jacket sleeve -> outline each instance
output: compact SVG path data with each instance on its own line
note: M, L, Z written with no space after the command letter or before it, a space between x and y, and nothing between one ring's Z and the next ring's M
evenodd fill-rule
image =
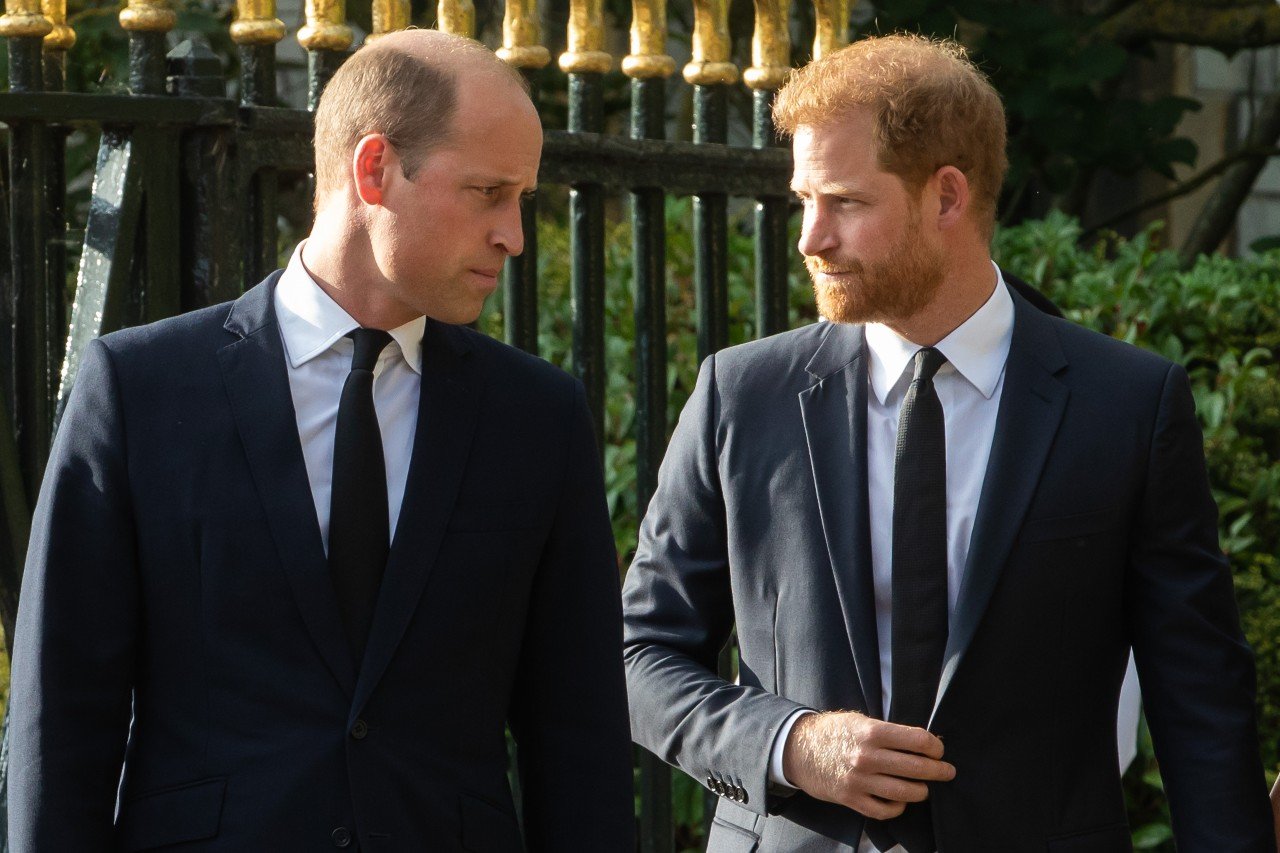
M621 625L618 567L597 449L581 383L574 380L566 470L552 526L533 585L510 716L512 734L517 743L526 847L534 853L584 849L606 853L633 853L635 846L631 749L621 657Z
M637 552L623 585L624 643L633 737L640 744L709 787L741 788L745 796L737 797L745 808L762 814L779 804L781 798L768 796L769 755L780 728L801 705L758 688L728 682L717 674L717 658L728 639L735 619L730 579L724 498L718 465L719 407L715 355L704 361L694 390L683 411L660 470L658 486L642 524Z
M129 493L121 399L108 348L96 340L87 347L77 381L51 452L33 519L15 633L10 700L9 813L10 849L16 853L40 851L114 851L113 816L130 721L139 607L134 526Z
M1177 848L1187 851L1270 853L1275 850L1274 831L1258 749L1253 658L1241 631L1230 570L1217 541L1217 513L1206 475L1202 434L1197 422L1187 376L1181 367L1172 366L1165 379L1151 443L1147 477L1136 521L1126 593L1129 625L1147 716L1170 805Z

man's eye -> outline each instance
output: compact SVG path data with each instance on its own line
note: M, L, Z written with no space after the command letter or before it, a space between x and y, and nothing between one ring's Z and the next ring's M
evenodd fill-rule
M496 186L478 186L474 188L479 192L479 194L487 198L490 198L497 195L499 188Z

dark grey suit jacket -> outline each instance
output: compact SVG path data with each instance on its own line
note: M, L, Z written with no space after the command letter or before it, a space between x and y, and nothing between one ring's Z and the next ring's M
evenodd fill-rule
M1219 548L1199 429L1185 372L1161 358L1037 311L1015 293L1015 323L996 429L931 725L958 771L954 782L930 786L936 834L942 853L993 851L1128 851L1130 845L1115 749L1116 705L1130 647L1135 656L1182 853L1274 852L1271 821L1257 747L1252 656L1241 635L1229 569ZM797 708L854 710L880 717L882 705L870 553L866 464L867 361L861 327L822 323L721 352L706 361L670 445L624 589L625 647L634 738L722 795L708 851L847 851L856 847L865 822L858 813L799 794L781 797L767 782L767 758L780 725ZM740 652L740 682L729 684L715 675L716 657L736 623Z

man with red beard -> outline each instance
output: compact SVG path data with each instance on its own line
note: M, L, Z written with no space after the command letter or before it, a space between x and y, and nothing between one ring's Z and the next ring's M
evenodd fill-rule
M707 849L712 853L1128 851L1131 847L1116 753L1115 712L1129 652L1133 648L1180 851L1269 853L1276 848L1256 740L1253 658L1242 637L1186 373L1175 364L1036 310L989 257L996 204L1006 166L1004 112L998 95L956 43L899 35L858 42L797 72L776 99L775 121L794 141L794 189L805 209L800 242L824 322L719 353L707 359L669 447L624 590L625 638L633 736L721 796ZM739 675L731 682L716 674L716 660L736 623Z

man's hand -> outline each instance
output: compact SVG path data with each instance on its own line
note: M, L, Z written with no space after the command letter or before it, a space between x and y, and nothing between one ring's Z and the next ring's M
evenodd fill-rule
M907 803L924 801L928 797L927 781L951 781L955 775L955 766L940 760L943 754L943 741L924 729L880 721L855 712L811 713L797 720L788 735L783 751L783 772L788 782L816 798L846 806L874 819L885 820L901 815Z

